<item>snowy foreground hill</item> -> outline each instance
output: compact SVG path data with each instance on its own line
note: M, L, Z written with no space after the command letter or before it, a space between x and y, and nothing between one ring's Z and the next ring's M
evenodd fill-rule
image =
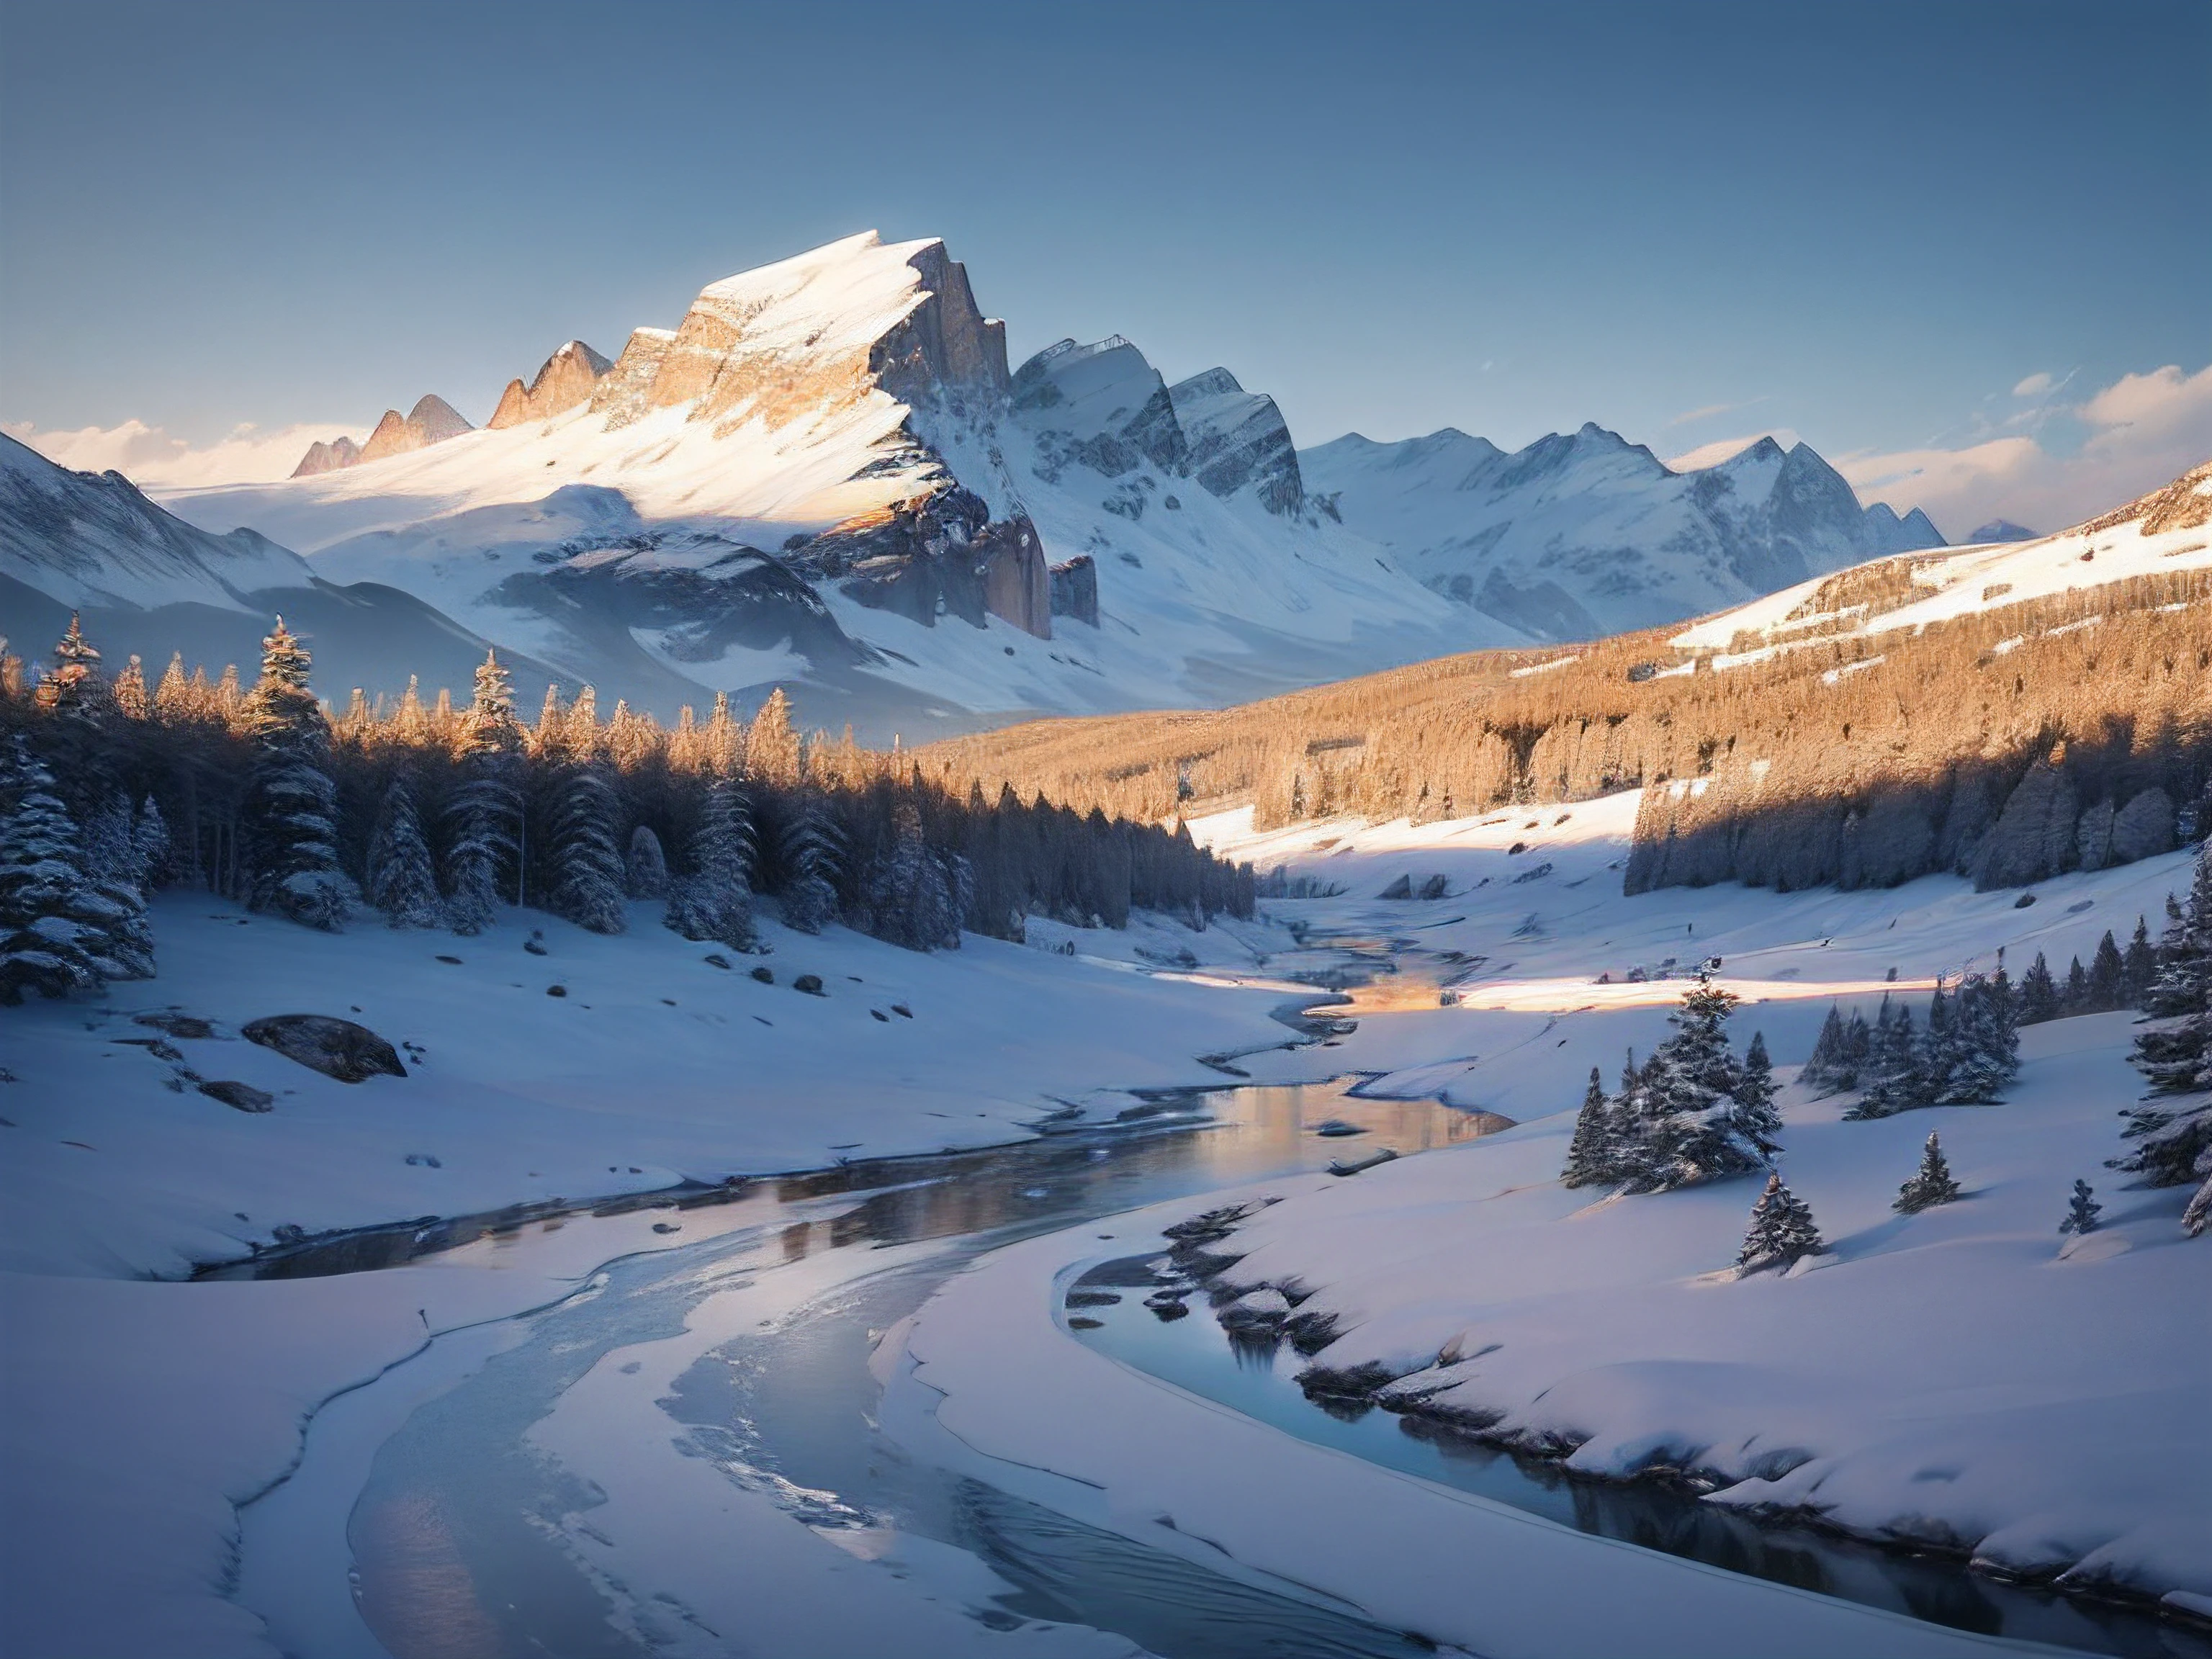
M1017 368L941 241L885 244L869 233L708 285L673 327L641 326L611 359L576 340L557 348L526 387L518 376L481 428L433 394L387 414L364 441L319 445L287 481L163 492L170 510L219 536L246 526L349 592L403 593L464 629L669 720L680 704L788 684L807 723L915 741L1028 715L1227 702L1474 647L1519 645L1680 619L1879 554L1941 543L1925 518L1866 507L1811 450L1757 446L1720 466L1681 475L1594 425L1509 455L1456 432L1387 446L1355 437L1300 451L1274 402L1216 367L1171 384L1127 341L1060 342ZM109 605L148 611L178 598L125 558L103 574L54 578L40 548L52 520L33 525L9 574L58 606L89 586ZM106 633L161 635L149 657L214 642L202 619L168 611L144 627L108 619ZM355 671L372 693L437 671L394 645ZM0 595L0 629L35 631L14 592Z
M347 1527L378 1446L535 1329L525 1310L606 1297L608 1263L665 1251L702 1281L686 1317L620 1337L559 1392L527 1443L589 1492L540 1528L591 1573L588 1617L696 1652L1130 1654L1129 1641L1064 1621L1006 1617L1000 1582L963 1549L702 1455L672 1410L701 1357L744 1333L805 1333L808 1311L933 1259L927 1237L879 1250L746 1249L745 1206L564 1218L550 1209L659 1188L1017 1139L1055 1114L1110 1121L1136 1087L1366 1074L1363 1094L1437 1099L1519 1125L1342 1179L1295 1174L987 1253L877 1346L868 1413L917 1465L935 1463L1200 1568L1469 1653L1988 1655L2008 1644L1585 1535L1341 1454L1159 1382L1092 1345L1063 1306L1073 1278L1200 1210L1278 1198L1236 1229L1228 1287L1284 1286L1338 1321L1329 1364L1368 1363L1492 1423L1571 1442L1576 1470L1614 1477L1665 1463L1716 1483L1710 1503L1814 1509L1852 1532L1954 1546L2014 1572L2069 1571L2185 1613L2212 1611L2212 1450L2201 1422L2212 1240L2182 1236L2183 1189L2137 1190L2106 1168L2140 1082L2125 1061L2131 1018L2110 1012L2028 1027L2004 1102L1856 1122L1792 1080L1830 1009L1925 997L1939 975L2090 956L2190 885L2190 852L2042 883L2030 904L1941 875L1885 891L1619 890L1636 798L1417 826L1332 820L1255 836L1243 812L1200 826L1217 847L1312 879L1255 924L1091 930L1037 921L1027 947L969 937L960 951L916 955L833 927L817 939L762 924L771 953L722 964L641 916L631 933L600 939L544 916L542 955L512 915L474 939L368 927L325 935L181 892L153 902L161 975L89 1000L0 1010L0 1297L4 1297L5 1617L11 1654L376 1652L346 1577L368 1543ZM1729 1273L1758 1179L1619 1199L1556 1179L1588 1073L1663 1036L1687 966L1711 955L1743 1006L1731 1035L1763 1031L1782 1085L1781 1166L1829 1247L1788 1275ZM307 1231L476 1213L516 1202L548 1206L472 1251L337 1277L186 1284L168 1276ZM305 1011L356 1020L394 1042L404 1073L343 1084L240 1036L252 1019ZM1273 1018L1339 934L1393 969L1358 989L1323 1048ZM1888 1205L1936 1129L1964 1195L1910 1218ZM2074 1180L2095 1184L2104 1224L2071 1242L2057 1231ZM2102 1644L2094 1617L2056 1603L2050 1628L2079 1646ZM830 1184L810 1214L828 1239L860 1212ZM421 1517L422 1571L459 1561L435 1516ZM200 1084L243 1084L272 1109L240 1111Z

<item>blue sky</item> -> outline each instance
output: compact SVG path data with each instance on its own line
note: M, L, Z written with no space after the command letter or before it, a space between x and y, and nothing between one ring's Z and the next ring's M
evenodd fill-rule
M1279 399L1300 443L1459 426L1510 446L1595 419L1671 456L1770 428L1801 434L1866 481L1889 463L1946 511L2062 512L2059 494L2118 487L2084 450L2212 454L2212 139L2203 115L2212 5L2180 4L1091 5L374 4L353 7L9 1L0 30L0 418L46 429L144 424L198 446L252 424L369 423L430 389L481 421L503 384L572 335L612 352L635 323L672 324L705 282L861 228L945 238L1019 356L1063 335L1127 334L1172 378L1218 362Z

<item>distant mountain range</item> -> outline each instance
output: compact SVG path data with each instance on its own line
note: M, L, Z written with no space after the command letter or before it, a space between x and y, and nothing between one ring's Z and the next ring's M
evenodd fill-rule
M787 684L810 720L921 739L1038 714L1230 702L1476 647L1559 641L1692 617L1870 557L1942 543L1924 516L1866 507L1812 450L1761 442L1720 465L1684 474L1595 425L1510 453L1452 429L1391 445L1353 436L1300 452L1274 402L1218 367L1170 385L1127 341L1061 342L1010 371L1002 326L976 306L965 271L936 240L885 245L871 233L708 286L673 328L639 327L613 360L573 339L506 388L481 429L435 395L386 413L365 441L317 444L286 482L163 492L169 511L217 537L250 525L289 581L407 594L449 627L657 711ZM221 588L234 607L284 581L233 581L210 545L154 583L111 543L106 566L78 538L64 556L51 526L0 567L56 605L97 592L100 606L160 610L179 601L163 583ZM395 658L356 669L373 690L447 671Z

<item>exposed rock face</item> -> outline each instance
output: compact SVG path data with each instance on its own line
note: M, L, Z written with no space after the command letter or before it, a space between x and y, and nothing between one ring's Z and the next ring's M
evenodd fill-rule
M779 558L708 532L648 530L604 538L585 538L559 547L544 568L509 575L496 590L501 603L565 618L579 631L625 635L632 629L658 630L659 648L678 662L711 664L735 647L763 651L787 647L818 666L863 664L872 655L847 635L817 595Z
M474 429L448 404L434 394L425 394L404 417L395 410L387 410L360 453L359 462L365 465L389 455L415 452Z
M1096 628L1098 624L1098 588L1096 562L1089 555L1079 555L1071 560L1050 566L1051 612L1054 617L1065 617Z
M570 340L556 349L543 364L526 390L519 378L509 382L487 428L497 430L560 414L591 400L599 382L614 367L611 362L581 341Z
M1024 514L994 522L981 499L961 486L949 483L922 497L846 521L790 550L792 563L809 574L840 582L840 591L862 605L894 611L931 627L939 615L954 615L980 628L994 614L1039 638L1051 638L1051 580L1036 531Z
M1224 500L1249 489L1265 509L1278 515L1298 514L1306 504L1297 453L1280 412L1270 397L1246 392L1227 369L1213 368L1170 388L1132 343L1118 336L1087 346L1064 339L1026 362L1012 379L1012 402L1016 419L1037 434L1045 461L1039 475L1056 483L1071 463L1117 479L1148 466L1171 477L1188 477ZM1109 511L1140 519L1147 500L1140 480L1107 501Z
M1279 514L1296 513L1304 504L1303 483L1295 447L1277 404L1267 395L1247 393L1228 369L1216 367L1169 388L1170 399L1189 447L1189 468L1199 483L1217 496L1228 497L1249 485L1255 485L1262 506Z
M634 330L623 351L609 372L597 381L589 403L592 412L605 412L610 431L630 424L647 410L651 391L676 334L672 330L641 326Z
M1001 396L1008 385L1002 325L984 319L975 307L963 266L947 258L941 240L886 246L870 232L766 268L725 279L702 290L665 348L643 404L647 409L690 404L692 420L757 419L772 430L803 417L817 420L843 412L879 389L909 405L938 397Z
M361 456L361 447L348 436L342 435L334 440L313 443L290 477L295 477L313 476L351 466L357 463Z
M392 1044L362 1025L340 1018L306 1014L265 1017L246 1023L240 1030L247 1039L343 1083L359 1083L374 1075L407 1076Z

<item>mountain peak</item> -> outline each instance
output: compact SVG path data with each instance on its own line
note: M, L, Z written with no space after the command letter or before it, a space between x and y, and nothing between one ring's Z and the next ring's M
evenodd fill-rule
M560 414L590 400L599 380L614 367L612 362L584 343L572 339L557 349L544 362L526 389L519 378L509 381L487 427L497 430Z

